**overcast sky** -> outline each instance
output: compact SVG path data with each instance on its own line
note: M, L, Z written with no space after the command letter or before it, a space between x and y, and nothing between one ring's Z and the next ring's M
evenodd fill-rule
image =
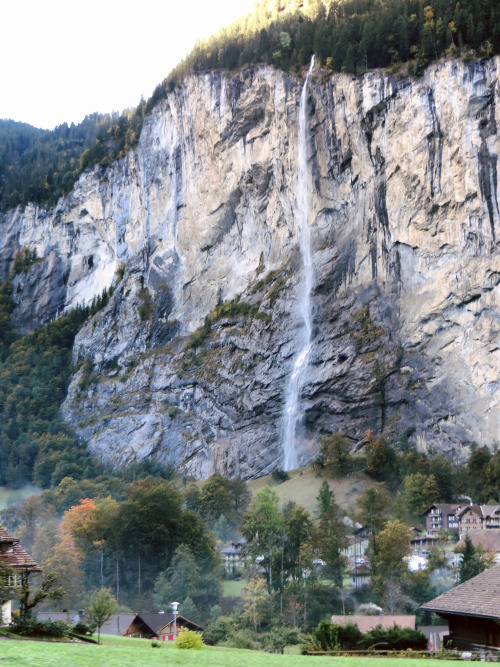
M197 40L207 38L220 27L227 24L250 9L255 0L139 0L133 3L122 0L85 0L79 3L68 0L0 0L0 19L2 30L0 41L0 118L9 118L50 129L64 122L79 122L89 113L118 111L137 105L142 94L147 99L169 72L191 49Z

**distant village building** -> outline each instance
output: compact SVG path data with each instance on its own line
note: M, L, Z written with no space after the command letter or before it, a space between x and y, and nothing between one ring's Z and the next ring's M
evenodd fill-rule
M457 510L462 506L458 504L450 504L438 503L432 505L426 510L423 513L426 523L426 531L429 535L436 534L441 530L449 530L454 532L458 532L459 527L456 515Z
M12 582L12 590L14 591L16 587L26 584L30 575L34 573L39 573L42 571L40 567L34 560L20 545L18 539L14 538L0 524L0 564L11 568L15 571ZM1 600L1 625L7 625L11 622L12 606L12 599L7 600Z
M349 583L351 588L358 589L364 588L370 584L372 572L370 567L366 564L363 563L355 566L352 570L350 570L346 573L349 578Z
M451 640L455 648L464 650L500 653L500 565L497 565L446 592L421 606L421 609L439 614L449 623L449 636L444 638L446 644L447 640Z
M161 613L144 613L136 614L123 636L128 637L155 639L166 641L171 641L175 639L174 630L174 615L170 613L167 614ZM196 631L202 631L203 627L193 622L177 613L176 624L178 634L181 628L185 628Z
M246 538L242 538L236 542L232 542L231 545L221 550L220 554L223 566L227 572L233 574L235 570L243 568L245 564L246 554L247 556L246 547L247 542Z
M366 557L368 551L370 534L371 534L369 530L363 527L359 527L347 536L347 546L344 550L344 554L348 560L353 561L357 559L359 563L363 562Z
M500 529L500 505L479 505L471 503L467 504L450 504L438 503L432 505L424 511L423 515L425 518L427 535L435 535L441 530L447 530L458 533L461 538L467 533L472 531L481 530Z
M134 613L118 613L112 615L108 621L101 627L101 634L117 636L122 636L137 615ZM75 625L80 622L85 623L85 615L83 610L72 610L64 612L46 611L36 612L37 618L42 621L65 621Z
M420 552L426 550L430 550L440 542L438 536L430 535L425 535L423 536L415 537L411 539L410 543L413 552Z

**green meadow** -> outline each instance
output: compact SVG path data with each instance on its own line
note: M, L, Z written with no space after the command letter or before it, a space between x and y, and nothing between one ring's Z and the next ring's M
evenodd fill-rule
M259 652L217 647L204 647L201 651L176 649L173 645L163 645L159 648L152 648L150 641L109 637L105 637L102 646L74 643L55 643L18 640L0 640L0 665L16 665L16 667L43 667L64 665L70 667L137 667L143 665L149 667L177 665L189 667L299 667L307 665L330 665L334 667L396 667L400 665L407 667L442 667L443 662L439 660L425 660L394 658L359 658L289 655L276 655Z

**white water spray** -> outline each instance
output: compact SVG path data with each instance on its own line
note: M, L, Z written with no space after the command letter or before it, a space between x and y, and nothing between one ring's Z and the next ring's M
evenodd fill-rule
M304 269L304 277L298 295L298 303L299 311L303 324L298 337L297 351L292 372L286 386L283 437L283 470L290 470L298 466L297 448L295 438L297 424L301 419L303 414L299 404L299 396L303 383L304 372L307 367L311 347L312 327L311 301L310 296L313 283L313 273L310 238L309 209L309 194L307 164L307 137L306 116L308 80L314 65L314 54L303 86L300 101L298 135L298 173L297 196L297 218L300 231L300 246Z

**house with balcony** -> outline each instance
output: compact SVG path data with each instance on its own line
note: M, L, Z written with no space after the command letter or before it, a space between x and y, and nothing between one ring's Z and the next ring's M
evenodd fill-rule
M500 505L481 505L481 510L483 518L483 529L500 529Z
M432 505L422 513L425 518L426 529L427 535L435 535L441 530L449 530L458 533L459 531L459 522L456 513L464 505L456 504L437 503Z

